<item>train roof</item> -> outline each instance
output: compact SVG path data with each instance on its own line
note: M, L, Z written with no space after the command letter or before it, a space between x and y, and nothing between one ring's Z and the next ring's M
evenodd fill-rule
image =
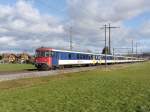
M85 54L94 55L106 55L104 54L96 53L92 53L84 52L76 51L64 50L53 49L52 51L64 52L75 53ZM112 55L108 55L107 53L107 56L114 56Z
M51 51L52 49L53 48L41 47L39 48L37 48L36 51L42 51L40 50L47 51Z
M54 51L62 52L75 53L85 54L94 55L98 55L105 56L105 54L95 53L91 53L78 51L77 51L63 50L50 48L46 47L43 47L36 49L36 51L41 50ZM133 58L135 57L130 57L124 56L114 55L115 57L124 57L129 58ZM113 56L113 55L107 54L107 56Z

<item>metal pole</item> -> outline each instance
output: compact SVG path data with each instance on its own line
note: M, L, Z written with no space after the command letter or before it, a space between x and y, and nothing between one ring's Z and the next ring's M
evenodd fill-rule
M133 53L133 39L132 41L132 55Z
M137 41L136 44L136 58L137 56L137 51L138 53L137 48Z
M105 27L109 29L109 49L108 47L109 51L109 54L111 54L111 29L116 28L121 28L119 27L111 26L110 23L108 27Z
M134 49L133 51L134 43L132 39L132 58L134 55Z
M111 54L111 39L110 34L111 36L110 32L111 34L111 27L109 23L109 54Z
M107 51L106 46L107 42L106 44L107 41L106 38L107 40L106 36L106 32L107 34L106 29L106 23L105 26L105 68L107 68L107 57L106 52L107 54L106 49Z

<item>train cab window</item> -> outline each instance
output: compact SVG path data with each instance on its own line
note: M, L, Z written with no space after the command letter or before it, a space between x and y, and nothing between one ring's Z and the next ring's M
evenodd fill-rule
M45 52L43 52L45 51L41 52L38 54L42 57L45 57Z
M48 57L50 56L50 52L45 52L45 56Z
M52 52L50 51L36 51L36 57L47 57L52 56Z

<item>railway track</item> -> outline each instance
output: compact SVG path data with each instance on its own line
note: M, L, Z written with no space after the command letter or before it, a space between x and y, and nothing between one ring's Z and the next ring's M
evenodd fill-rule
M86 71L97 69L102 69L106 70L104 68L106 67L101 65L100 66L84 67L83 67L67 68L59 70L43 71L26 71L20 72L22 71L18 72L8 72L0 73L0 81L5 81L18 79L29 78L37 77L48 76L52 76L62 74L68 73L72 73ZM130 64L120 64L116 65L109 65L107 66L107 70L109 70L113 68L117 69L121 67L126 67Z
M30 71L16 72L11 72L13 73L9 72L7 73L3 72L5 73L0 73L0 81L14 80L17 79L29 78L38 77L47 76L51 76L67 73L71 73L84 71L93 70L97 68L98 67L82 67L78 68L67 68L60 70L43 71Z

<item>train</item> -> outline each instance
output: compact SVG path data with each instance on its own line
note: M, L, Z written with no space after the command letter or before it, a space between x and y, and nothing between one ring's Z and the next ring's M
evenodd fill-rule
M36 49L35 67L39 70L49 70L54 69L67 67L80 66L87 66L104 65L105 63L108 64L115 64L124 63L141 62L145 60L141 58L132 57L122 56L113 55L109 55L94 53L83 52L73 51L65 50L61 50L45 47L41 47Z

